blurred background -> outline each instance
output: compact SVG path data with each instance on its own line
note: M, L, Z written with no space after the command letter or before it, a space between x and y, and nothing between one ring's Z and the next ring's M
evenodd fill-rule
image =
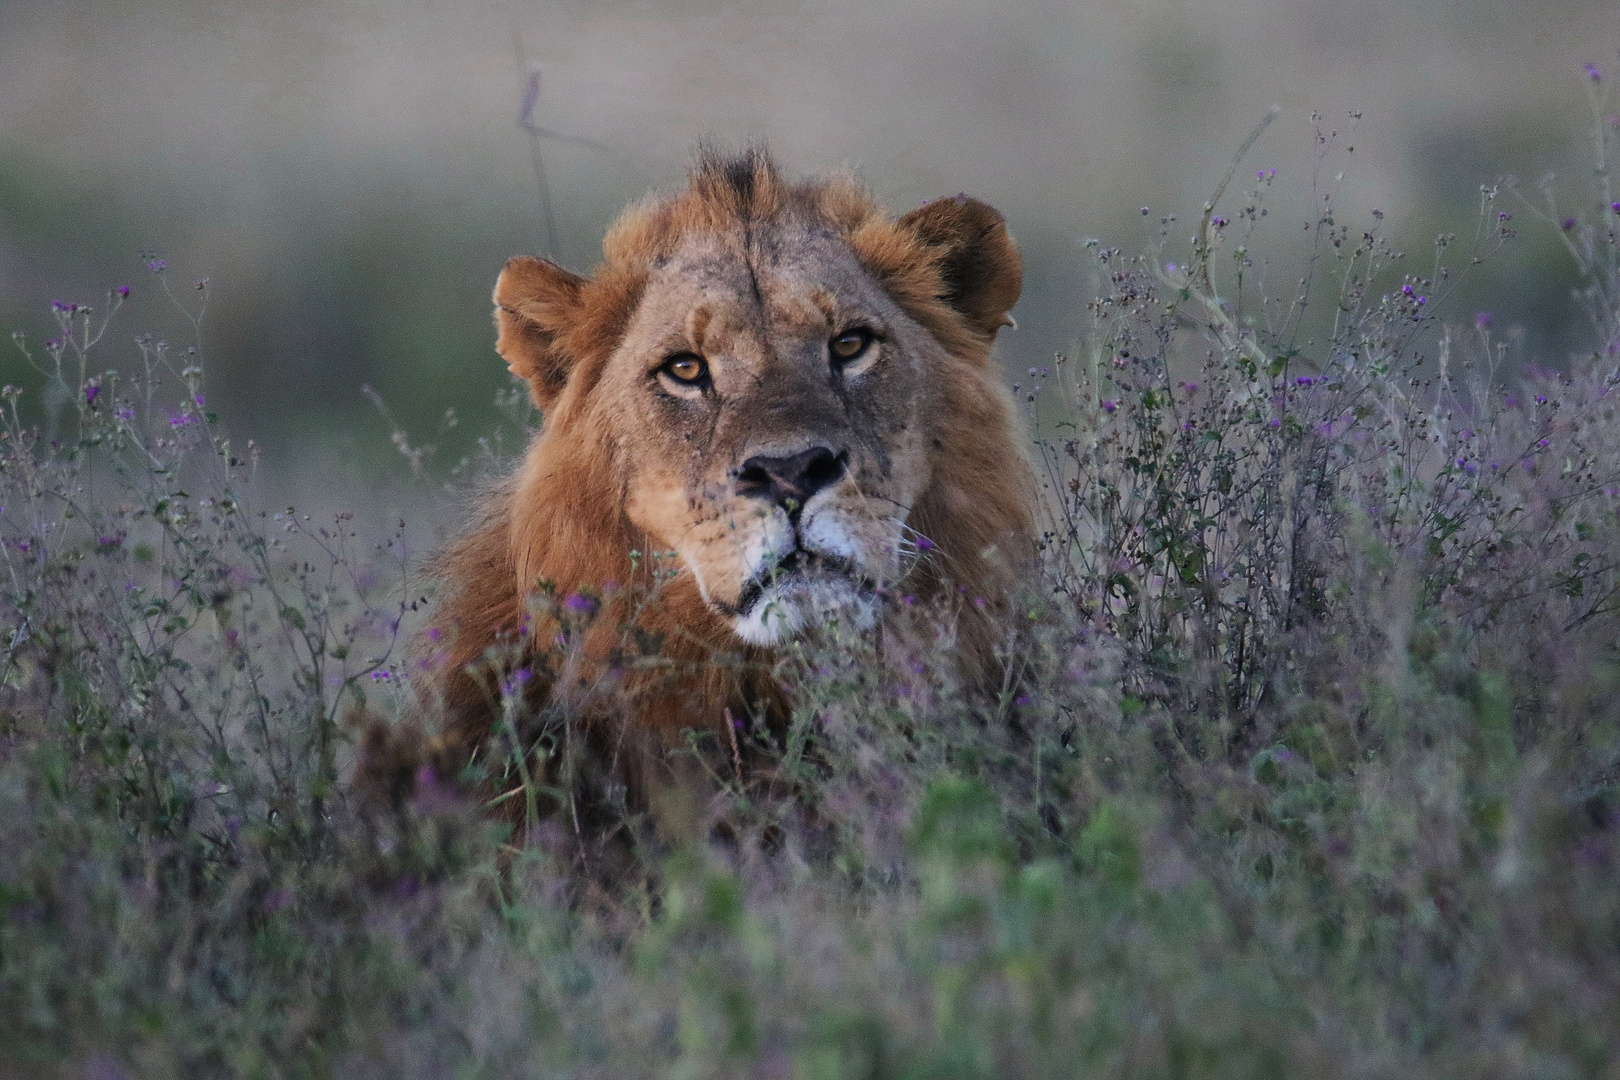
M1620 25L1604 0L1011 0L872 3L868 0L549 0L65 0L9 3L0 8L0 328L49 338L51 300L101 303L109 286L133 287L100 363L132 365L137 330L186 344L190 333L145 262L160 256L176 295L195 302L194 280L209 279L202 333L210 403L237 439L254 438L289 487L354 484L399 464L384 421L360 390L373 386L416 440L431 441L447 406L461 421L439 439L441 469L490 429L505 370L493 353L489 293L504 258L549 247L529 141L518 122L530 71L542 73L531 122L556 134L540 139L563 263L588 269L617 210L652 187L678 184L695 139L764 137L792 172L849 165L895 210L966 190L1005 212L1028 262L1018 327L999 348L1010 370L1047 361L1083 333L1091 279L1085 236L1136 252L1157 245L1162 215L1178 214L1164 258L1182 256L1192 223L1244 138L1274 103L1282 114L1245 159L1227 209L1259 168L1278 169L1264 247L1286 287L1314 197L1344 170L1340 201L1357 231L1376 208L1385 230L1427 271L1436 234L1474 235L1482 185L1507 172L1532 181L1553 170L1571 201L1590 190L1592 117L1583 65L1615 66ZM1441 316L1460 323L1487 309L1553 363L1591 344L1569 295L1578 282L1554 230L1520 213L1512 248L1471 276ZM0 358L0 381L31 383L25 364ZM1325 159L1313 131L1338 131Z

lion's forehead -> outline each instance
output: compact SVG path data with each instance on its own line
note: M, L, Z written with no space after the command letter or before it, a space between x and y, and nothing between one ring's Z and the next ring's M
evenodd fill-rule
M844 308L888 308L892 305L880 285L869 276L845 241L821 229L770 230L756 235L723 237L699 236L690 239L650 268L639 314L652 320L679 321L683 311L705 306L716 321L781 332L819 332Z

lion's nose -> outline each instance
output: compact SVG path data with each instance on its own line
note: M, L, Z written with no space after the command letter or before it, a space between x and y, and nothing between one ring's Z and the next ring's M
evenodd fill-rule
M839 454L826 447L818 446L790 456L754 456L743 462L736 479L736 492L744 497L766 500L787 510L795 518L812 496L835 483L846 473L848 453Z

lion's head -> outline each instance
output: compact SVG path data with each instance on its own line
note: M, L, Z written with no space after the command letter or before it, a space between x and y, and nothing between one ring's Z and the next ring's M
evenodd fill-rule
M563 588L598 587L618 573L625 549L673 550L702 610L748 644L772 646L825 611L871 621L883 592L945 577L983 593L991 564L1019 558L1028 542L1028 480L1009 398L988 362L990 345L1020 293L1021 265L1000 215L982 203L957 195L892 220L848 177L792 185L759 150L732 157L703 153L685 190L631 207L606 236L604 263L588 279L536 258L509 261L495 290L499 353L528 384L546 419L512 494L511 555L520 591L546 578Z

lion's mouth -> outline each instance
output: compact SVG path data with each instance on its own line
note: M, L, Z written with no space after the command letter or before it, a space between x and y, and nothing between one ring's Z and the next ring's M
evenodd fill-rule
M798 547L758 572L745 583L731 614L735 616L749 616L771 587L818 578L843 578L863 592L875 589L875 583L866 578L852 560L834 554L813 552Z

